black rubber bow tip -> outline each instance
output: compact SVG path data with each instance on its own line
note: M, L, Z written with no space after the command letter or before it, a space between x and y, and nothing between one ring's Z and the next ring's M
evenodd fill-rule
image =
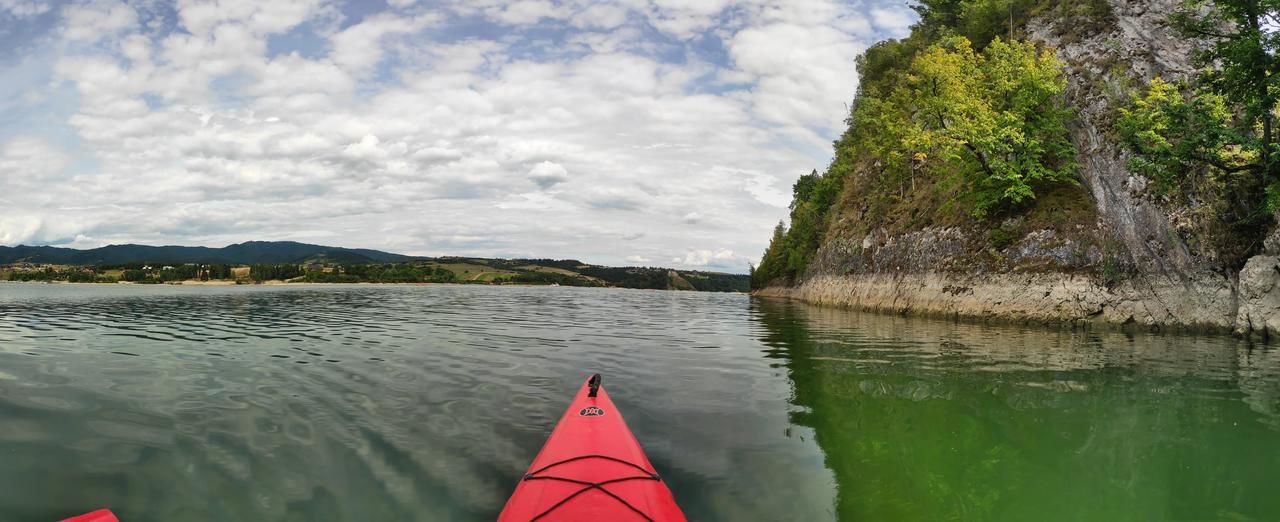
M587 384L589 389L588 397L596 398L602 381L602 378L600 374L593 374L589 379Z

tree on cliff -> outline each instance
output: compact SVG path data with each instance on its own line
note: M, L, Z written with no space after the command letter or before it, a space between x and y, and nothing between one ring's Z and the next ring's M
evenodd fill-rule
M1075 153L1065 124L1072 116L1062 97L1066 84L1061 65L1051 51L1038 49L1030 42L1006 41L996 36L980 51L964 36L949 36L915 51L913 42L891 42L871 48L858 62L864 81L849 120L849 129L835 144L835 157L826 172L801 176L794 185L789 228L779 226L752 280L757 287L780 279L791 283L805 272L834 223L832 208L839 207L845 179L854 173L875 177L875 188L869 194L844 196L862 200L871 216L896 212L892 205L877 206L891 199L910 200L919 183L953 196L947 204L966 209L977 221L1025 209L1041 189L1075 181Z
M1240 108L1243 116L1242 124L1249 128L1260 127L1253 145L1260 151L1257 170L1269 179L1276 175L1276 133L1274 128L1275 112L1280 93L1275 84L1276 74L1280 72L1280 56L1275 51L1280 48L1280 0L1187 0L1184 8L1172 15L1171 22L1187 36L1203 40L1208 44L1198 51L1196 56L1198 64L1204 67L1198 80L1205 90L1225 97Z
M1066 123L1072 114L1060 99L1066 85L1061 65L1050 51L1038 51L1031 42L1007 42L997 37L981 52L975 51L966 37L949 37L916 55L907 71L888 95L862 103L854 115L854 125L882 133L868 142L869 152L884 162L886 171L914 184L921 163L936 157L935 165L946 166L938 170L957 172L963 185L962 196L970 204L975 215L981 217L993 211L1011 210L1036 196L1036 186L1073 181L1075 177L1074 149L1068 138Z
M1263 236L1272 223L1271 213L1280 209L1280 156L1277 145L1276 110L1280 95L1280 53L1280 0L1186 0L1182 9L1169 16L1172 26L1201 44L1195 58L1202 69L1192 82L1174 84L1157 78L1120 113L1116 128L1135 154L1130 167L1155 182L1155 193L1200 213L1195 221L1216 227L1209 235L1214 247L1229 265L1241 262L1259 248Z
M769 244L762 258L760 265L754 268L751 273L751 288L762 288L772 283L785 275L787 249L786 244L786 237L787 229L783 222L779 222L776 226Z

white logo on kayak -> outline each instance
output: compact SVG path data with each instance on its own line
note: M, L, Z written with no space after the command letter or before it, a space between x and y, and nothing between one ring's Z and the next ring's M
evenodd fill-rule
M602 416L606 413L604 410L598 407L594 406L589 406L579 411L580 416L588 417L595 416Z

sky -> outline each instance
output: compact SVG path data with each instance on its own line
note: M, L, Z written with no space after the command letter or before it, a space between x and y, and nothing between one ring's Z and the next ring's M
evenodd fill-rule
M332 1L328 0L99 0L68 2L0 0L0 245L49 245L84 248L123 243L219 246L250 240L287 240L424 255L573 258L597 264L658 266L742 272L760 257L775 224L787 216L791 184L801 175L827 166L857 87L854 57L879 39L904 36L915 18L905 2L885 0L439 0Z

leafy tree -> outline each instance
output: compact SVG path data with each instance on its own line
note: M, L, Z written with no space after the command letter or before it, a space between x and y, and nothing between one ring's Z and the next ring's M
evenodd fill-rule
M787 229L784 223L779 222L776 226L772 237L759 265L751 272L751 288L764 288L772 282L784 276L786 267L786 253L787 249L786 240Z
M123 281L134 282L140 282L145 281L148 277L148 273L142 270L134 269L128 269L123 271L121 278Z
M1031 43L1014 40L1029 14L1046 9L1104 20L1111 15L1105 0L1086 0L1084 7L1061 0L917 0L911 5L921 16L908 38L877 43L856 59L860 81L845 132L835 144L835 157L825 172L802 175L794 185L789 224L780 224L751 279L755 289L776 281L794 282L812 262L820 245L837 221L835 209L841 201L861 207L856 222L871 225L894 214L907 220L934 219L921 204L934 203L916 194L921 182L935 194L953 189L939 213L963 207L977 218L1023 210L1042 189L1075 181L1075 155L1066 126L1072 115L1063 98L1066 84L1061 65L1051 51L1040 51ZM846 191L845 181L852 179L857 183Z
M1223 96L1213 92L1183 94L1188 88L1156 78L1151 82L1145 95L1135 97L1131 106L1120 110L1117 127L1123 139L1137 154L1130 163L1132 169L1156 181L1164 192L1175 190L1183 183L1194 178L1191 174L1212 167L1226 173L1260 168L1258 152L1249 148L1250 138L1231 126L1234 117Z
M1129 107L1121 109L1117 129L1125 143L1134 153L1129 168L1151 180L1153 192L1189 209L1194 217L1193 223L1223 261L1230 265L1239 265L1255 251L1270 222L1266 199L1267 189L1261 150L1256 128L1242 128L1236 113L1225 96L1209 90L1197 90L1186 84L1172 84L1156 77L1149 85L1146 93L1135 96Z
M1000 36L1011 39L1034 10L1057 3L1051 0L920 0L911 6L921 17L918 25L923 35L934 41L950 36L964 36L980 49Z
M1233 144L1248 150L1255 156L1250 164L1237 165L1234 169L1254 172L1269 193L1267 208L1280 211L1280 169L1277 165L1277 137L1275 129L1275 115L1280 92L1276 76L1280 69L1280 30L1280 0L1186 0L1183 7L1171 16L1171 23L1185 35L1205 43L1196 56L1198 63L1204 67L1198 78L1199 86L1206 92L1218 95L1241 111L1235 126L1249 140L1238 140ZM1210 163L1213 167L1224 167Z
M974 214L981 217L994 210L1009 210L1035 198L1035 186L1075 180L1074 149L1069 140L1066 125L1071 113L1060 99L1066 85L1060 64L1050 51L1037 51L1031 42L1006 42L997 38L981 52L976 52L965 37L950 37L916 55L903 81L888 98L861 106L862 112L855 115L856 123L867 128L874 126L887 130L868 140L873 155L885 160L887 169L915 175L915 162L935 158L958 167L969 186Z
M279 280L287 280L302 276L303 272L302 268L297 265L289 264L255 264L250 267L249 277L254 281Z

